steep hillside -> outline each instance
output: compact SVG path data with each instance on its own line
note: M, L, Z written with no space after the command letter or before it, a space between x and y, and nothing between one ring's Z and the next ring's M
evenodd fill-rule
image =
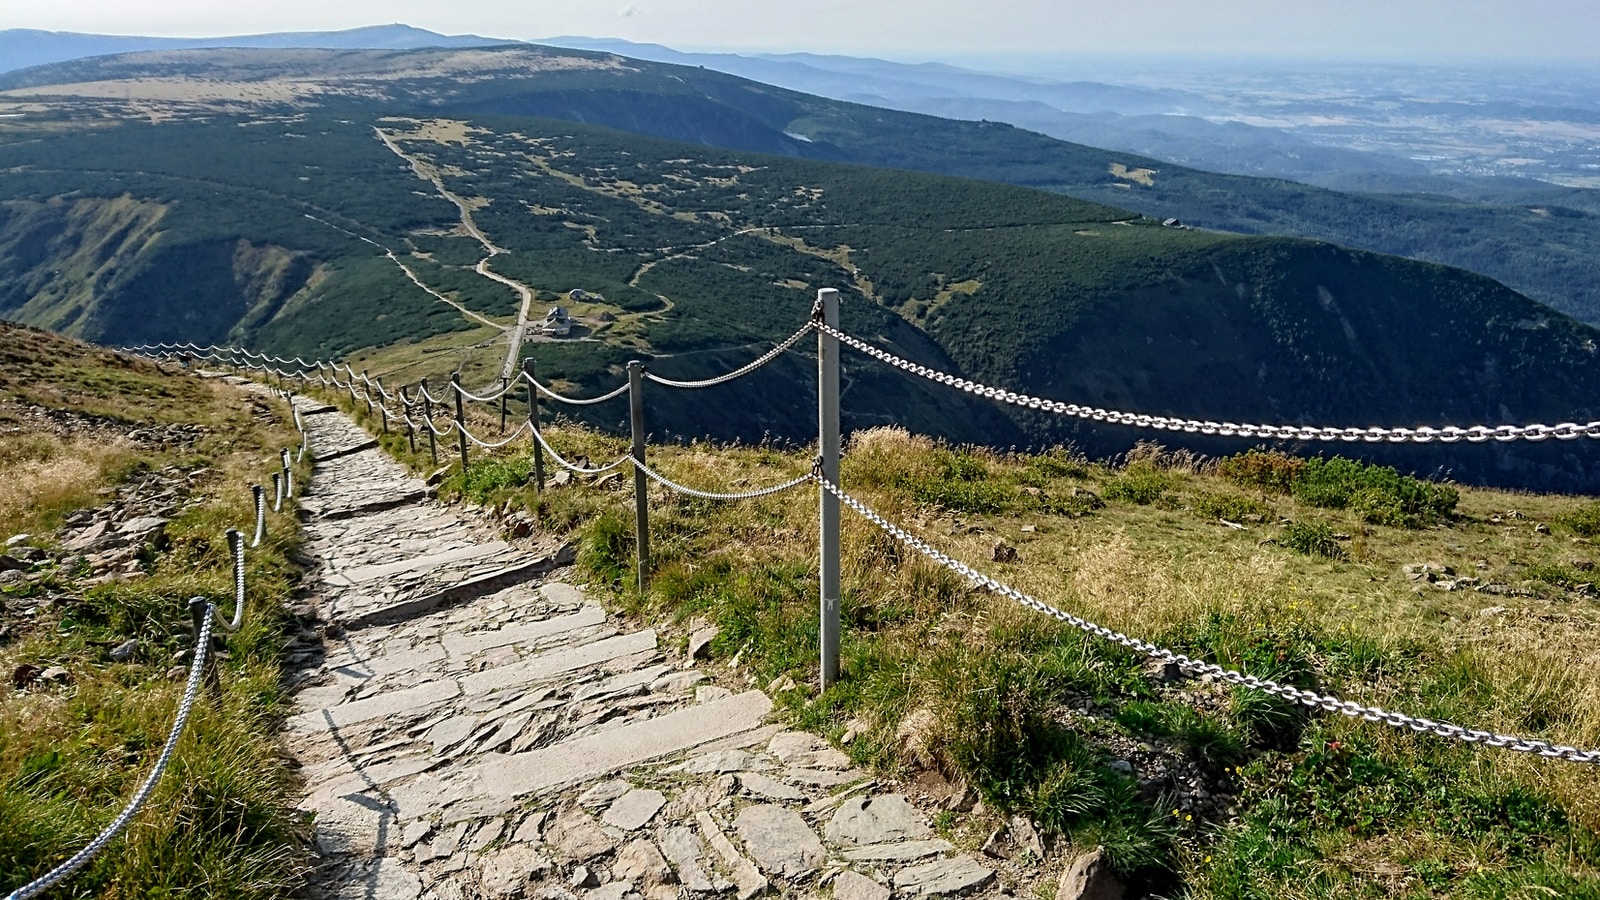
M1124 211L1018 186L688 146L562 121L515 116L411 117L360 111L353 100L342 111L190 117L110 124L59 119L20 127L0 149L0 262L20 276L0 297L0 312L109 342L223 339L291 356L351 356L391 384L463 369L470 384L494 382L504 371L524 304L534 320L559 301L576 319L567 339L532 336L519 351L578 394L611 388L634 357L668 378L701 378L739 366L804 323L818 287L842 288L845 328L914 361L1002 386L1079 403L1202 418L1344 425L1489 424L1597 419L1599 333L1479 275L1314 243L1164 227ZM1095 452L1117 452L1145 434L1004 410L850 354L845 395L848 428L895 421L917 430L998 446L1071 440ZM814 433L810 364L792 355L708 403L690 394L651 390L650 401L674 436L804 440ZM1459 447L1385 457L1411 470L1449 469L1457 478L1545 486L1596 486L1594 450L1583 444ZM618 426L617 411L580 410L591 423ZM1238 441L1196 444L1211 450L1237 449Z
M992 122L954 121L836 101L776 88L709 70L633 60L603 53L522 46L490 49L406 51L282 51L212 50L99 57L0 76L0 98L34 111L48 110L51 97L73 96L121 109L132 102L137 114L202 105L212 108L370 108L371 103L416 114L550 116L707 145L983 178L1042 188L1209 228L1311 238L1468 268L1488 275L1580 319L1600 323L1600 304L1590 286L1600 281L1600 219L1592 212L1508 198L1490 204L1436 196L1347 194L1279 180L1217 175L1119 152L1099 150Z

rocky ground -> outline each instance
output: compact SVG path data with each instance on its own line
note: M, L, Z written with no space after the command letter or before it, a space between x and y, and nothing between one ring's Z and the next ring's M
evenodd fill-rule
M999 896L1030 887L1005 876L1005 862L956 847L932 828L934 810L851 765L848 757L818 737L771 723L772 701L761 690L722 687L695 654L705 636L683 643L609 615L570 580L562 548L500 539L478 515L440 505L340 412L298 399L318 468L306 495L308 554L321 561L310 581L324 639L319 652L303 652L298 707L286 737L307 778L303 808L314 814L321 896L333 898L572 898L578 900L665 900L673 897L831 894L845 900L968 894ZM1106 887L1100 878L1075 878L1070 896L1118 896L1080 892ZM1083 859L1080 876L1095 876L1099 863Z

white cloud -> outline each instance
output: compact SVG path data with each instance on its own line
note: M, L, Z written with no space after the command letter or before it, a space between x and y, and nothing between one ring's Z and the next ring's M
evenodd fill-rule
M618 15L623 18L632 18L640 15L643 11L638 7L630 4L620 9Z

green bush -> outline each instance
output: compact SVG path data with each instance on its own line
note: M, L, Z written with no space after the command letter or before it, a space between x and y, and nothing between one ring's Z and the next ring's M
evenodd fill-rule
M447 490L453 490L478 503L488 502L497 491L524 486L532 475L532 457L509 457L484 459L470 464L465 471L458 471L451 476L446 485Z
M1279 493L1290 493L1297 476L1306 464L1304 460L1279 453L1255 450L1219 460L1216 469L1218 474L1242 487L1251 487Z
M1223 519L1237 522L1251 515L1266 516L1271 512L1271 507L1257 500L1237 494L1215 494L1205 493L1194 498L1193 509L1202 517Z
M1600 501L1565 514L1558 518L1558 522L1566 526L1579 536L1592 537L1600 534Z
M1295 497L1307 504L1321 508L1351 509L1369 523L1405 527L1416 527L1450 516L1459 500L1459 491L1448 485L1440 485L1401 475L1394 468L1367 464L1341 457L1308 459L1294 480L1292 490Z
M1333 528L1325 522L1292 522L1286 528L1281 540L1282 544L1307 555L1320 556L1331 559L1345 559L1345 552L1338 544Z
M1110 479L1102 486L1105 499L1131 502L1140 505L1148 505L1161 499L1173 485L1175 479L1172 475L1149 466L1129 467L1123 474Z

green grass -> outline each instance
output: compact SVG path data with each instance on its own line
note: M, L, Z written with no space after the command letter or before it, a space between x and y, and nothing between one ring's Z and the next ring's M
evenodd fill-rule
M5 587L0 603L51 597L32 620L0 638L0 664L8 673L21 664L64 667L69 682L15 692L0 710L0 885L18 886L70 857L107 825L147 775L172 724L184 682L172 672L192 649L187 602L192 595L223 598L223 613L231 613L232 564L223 531L251 525L254 506L245 480L263 481L277 465L277 449L296 440L281 406L271 426L253 420L247 395L217 384L165 375L144 363L131 368L132 383L186 398L181 417L205 426L207 434L184 452L138 451L139 468L102 470L84 483L92 503L105 502L95 491L164 464L209 469L186 506L171 517L165 547L144 549L135 580L85 585L86 566L71 563L39 569L39 581ZM268 517L268 540L247 555L247 607L241 631L226 637L226 657L218 660L221 694L203 693L167 774L127 831L57 893L62 896L171 897L183 896L282 897L301 887L307 867L307 826L294 808L299 786L275 735L289 709L281 665L285 635L297 628L285 611L298 575L291 558L300 541L291 508ZM129 395L120 405L123 423L140 424L179 411ZM51 339L38 344L58 366L67 359L91 372L99 369L88 350ZM46 543L54 514L34 508L35 543ZM128 662L110 661L107 650L131 638L139 642ZM117 405L116 388L106 387L96 401ZM7 474L21 463L11 458L0 466ZM80 409L67 397L55 408Z

